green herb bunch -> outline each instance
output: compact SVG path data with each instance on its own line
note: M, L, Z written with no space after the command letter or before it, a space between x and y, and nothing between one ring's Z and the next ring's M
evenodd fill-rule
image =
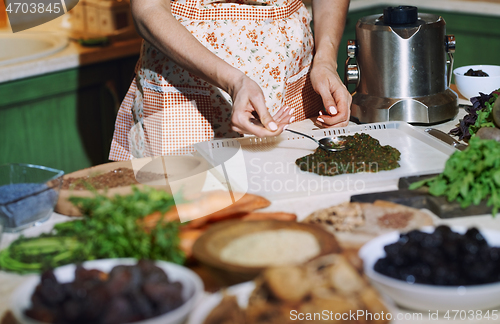
M477 118L474 124L469 126L469 132L473 137L481 127L496 127L493 121L492 112L494 103L498 96L498 93L493 92L490 99L484 103L484 108L477 111Z
M476 137L472 137L466 150L453 153L447 161L443 172L435 177L418 182L412 184L409 189L413 190L426 185L429 189L429 193L435 196L446 196L449 201L458 201L463 209L473 204L478 205L483 199L487 199L487 206L492 207L492 213L495 217L500 208L500 143L494 140L487 140Z
M96 259L113 258L132 258L141 259L164 260L181 264L185 259L184 253L179 249L179 222L159 221L151 231L145 231L140 225L140 219L155 212L164 213L174 206L173 197L166 192L147 187L142 190L134 188L131 195L108 197L96 193L94 197L87 198L71 197L70 200L82 210L83 218L73 221L56 224L52 232L36 238L21 238L12 243L10 247L0 252L0 268L22 273L29 272L36 272L70 263Z
M52 268L62 265L71 263L84 261L75 251L81 243L74 237L65 237L52 234L43 234L38 237L31 238L21 237L11 243L9 247L0 252L0 269L19 273L21 274L35 272L39 272L45 269Z
M450 135L458 136L460 140L469 140L481 127L495 127L493 123L491 112L495 101L500 93L500 89L498 89L489 94L479 93L479 96L471 98L472 107L466 109L467 113L456 128L450 130Z

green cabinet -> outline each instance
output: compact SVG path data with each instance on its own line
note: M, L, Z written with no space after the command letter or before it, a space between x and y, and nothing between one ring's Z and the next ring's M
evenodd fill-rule
M439 15L443 17L446 23L446 33L449 35L454 35L456 39L456 47L454 68L467 65L483 64L500 65L500 28L500 17L496 16L481 15L453 12L430 10L423 8L419 8L419 12ZM338 72L342 79L344 76L345 62L347 58L346 49L348 39L355 39L355 29L357 21L362 17L377 14L383 15L383 9L388 6L383 5L349 12L347 19L344 34L340 46L338 56ZM350 91L354 90L354 86L350 87Z
M124 58L4 83L0 83L0 163L31 163L60 169L70 172L97 164L108 162L109 149L113 133L117 107L123 98L132 79L137 56Z

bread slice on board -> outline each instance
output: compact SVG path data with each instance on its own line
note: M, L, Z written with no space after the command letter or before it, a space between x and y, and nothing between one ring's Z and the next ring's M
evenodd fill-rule
M433 221L430 215L420 210L402 205L384 201L376 201L373 203L365 203L349 202L316 211L311 214L302 221L304 222L319 225L336 236L341 246L345 248L359 248L368 241L382 234L397 230L403 232L405 232L425 226L433 225Z

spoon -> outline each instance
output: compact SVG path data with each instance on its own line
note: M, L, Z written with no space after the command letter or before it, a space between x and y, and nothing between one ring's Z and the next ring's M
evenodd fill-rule
M320 148L328 152L336 152L346 150L347 148L345 145L339 144L343 142L338 140L339 139L334 139L330 137L326 137L319 140L317 140L314 138L310 136L303 133L286 128L285 130L305 137L310 139L316 142Z

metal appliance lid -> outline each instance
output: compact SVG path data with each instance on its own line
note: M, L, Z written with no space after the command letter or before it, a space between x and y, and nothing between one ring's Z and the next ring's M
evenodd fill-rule
M387 29L389 27L394 29L407 28L412 28L434 24L442 21L444 19L439 15L424 13L419 13L418 17L416 22L412 24L399 24L401 25L394 24L392 25L384 23L384 15L377 14L368 16L361 18L358 22L358 26L362 28L365 26L372 26L375 28Z

